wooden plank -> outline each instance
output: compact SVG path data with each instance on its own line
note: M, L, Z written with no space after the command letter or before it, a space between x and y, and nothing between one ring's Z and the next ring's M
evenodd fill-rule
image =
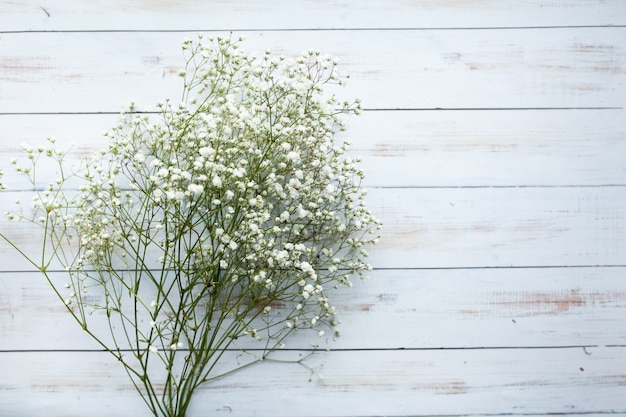
M428 187L473 186L558 186L623 184L625 179L623 165L626 154L623 138L626 129L624 110L540 111L495 111L419 112L366 112L361 119L349 119L346 135L353 144L354 153L363 157L362 165L367 175L364 184L369 186Z
M334 341L305 332L295 335L286 341L287 348L309 348L311 341L331 349L471 348L626 345L626 280L622 279L626 268L540 268L536 269L413 270L375 270L366 281L355 280L353 288L328 292L327 296L337 308L343 335ZM0 278L0 313L4 318L0 323L0 351L27 350L100 350L99 346L80 330L39 273L1 273ZM90 317L89 328L100 335L108 335L104 317L96 314ZM53 276L61 287L65 282L65 274L59 273Z
M0 28L5 31L26 30L219 30L243 29L360 28L469 27L567 25L624 25L625 8L623 2L616 0L603 1L581 0L566 3L546 0L520 2L513 0L449 1L427 0L411 1L391 0L383 2L372 0L327 1L323 2L278 0L261 4L250 0L240 0L224 2L209 2L198 0L188 0L174 4L166 1L105 1L101 0L77 3L69 0L41 2L29 0L13 0L2 5L3 10L0 14Z
M330 346L338 350L311 358L325 378L306 384L308 369L272 363L208 386L190 414L258 416L454 415L465 416L582 414L598 416L616 412L626 417L624 344L625 304L624 271L626 200L623 173L625 27L598 27L624 24L625 2L580 0L568 3L553 1L376 1L273 2L263 5L247 0L212 3L210 12L196 0L169 5L164 2L37 2L14 0L0 5L2 52L0 59L0 113L21 114L22 124L0 134L0 153L12 157L17 136L74 136L83 152L98 146L89 129L112 115L72 115L55 120L59 127L78 117L83 121L54 134L40 120L58 117L59 112L114 112L131 99L148 111L154 101L179 94L174 73L180 65L179 42L198 29L246 29L251 49L293 53L313 45L340 57L352 78L341 96L361 96L369 109L617 107L613 110L540 111L370 112L349 126L356 152L364 154L371 187L370 205L386 224L380 246L371 255L377 269L370 280L337 295L346 335ZM26 269L4 245L0 252L0 349L43 349L39 352L0 352L0 415L86 415L146 414L114 360L96 352L52 352L58 348L94 349L63 313L43 281L33 273L12 273ZM317 28L427 28L534 26L526 29L316 31ZM13 30L117 30L158 30L154 33L7 33ZM0 226L35 250L31 231L2 221ZM17 195L1 193L2 207ZM299 349L309 342L308 336L293 342ZM163 28L192 32L162 33Z
M558 414L569 415L613 413L626 416L626 405L623 394L626 375L625 349L620 348L572 349L474 350L440 351L359 351L322 353L306 361L319 372L309 384L309 370L294 364L261 364L208 385L199 391L187 416L214 415L279 417L366 416L379 415L396 416L535 415ZM103 353L71 353L36 352L4 354L0 356L3 378L0 390L0 399L5 415L44 416L57 409L65 417L89 415L95 417L118 415L145 415L143 405L114 359ZM290 358L297 357L295 352L287 352Z
M623 107L626 88L624 71L626 27L525 30L475 31L390 31L381 36L379 31L299 32L248 32L246 50L262 51L269 47L278 53L292 55L313 46L344 61L340 71L352 77L340 97L361 97L366 108L480 108ZM122 106L134 100L139 109L150 110L158 100L180 97L180 80L175 74L184 63L180 50L181 39L190 34L117 32L72 34L74 33L19 33L2 35L3 53L0 63L3 100L0 104L0 113L43 112L118 112Z
M367 200L372 212L383 221L380 244L371 251L371 263L379 268L505 267L613 265L623 265L626 251L626 187L608 187L540 188L514 187L510 188L441 188L371 189ZM2 217L0 227L30 254L38 254L36 228L22 222L10 222ZM0 254L7 259L2 268L8 271L28 269L28 265L14 256L7 244L1 244ZM25 202L31 201L28 193L14 193L4 192L1 197L8 203L18 198Z
M362 116L347 118L347 131L337 136L338 140L346 139L352 142L352 154L363 158L362 166L367 175L363 184L367 187L399 186L403 187L498 186L553 186L625 184L623 162L626 158L626 148L623 143L626 126L623 110L607 110L495 111L365 112ZM73 143L78 147L74 154L77 159L106 147L106 139L100 134L117 124L118 116L114 114L91 114L53 115L0 115L0 159L5 162L0 164L6 171L5 180L10 181L12 172L7 163L12 157L20 157L20 143L45 144L45 137L56 136L59 149L64 149Z
M442 267L602 265L622 264L626 248L624 206L626 202L626 188L621 187L587 188L518 188L402 189L401 193L397 189L372 190L370 200L374 213L382 219L384 225L381 236L381 245L372 252L372 263L380 267Z

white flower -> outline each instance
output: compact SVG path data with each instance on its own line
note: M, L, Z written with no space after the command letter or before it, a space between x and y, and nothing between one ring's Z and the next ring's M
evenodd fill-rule
M215 175L212 179L212 184L217 187L221 187L222 185L222 180L219 176Z
M285 260L288 259L289 255L288 251L282 250L275 253L274 258L280 263Z
M200 156L207 157L211 155L216 151L210 147L203 147L199 149Z
M306 262L301 262L300 267L300 268L303 272L308 273L314 272L314 270L310 263Z
M300 155L299 153L294 151L290 151L286 156L286 157L289 161L296 162L300 160Z
M190 184L189 184L187 188L189 192L190 192L193 194L200 194L204 191L204 187L201 185L192 183Z
M149 347L149 351L153 353L157 353L158 351L158 347L154 346L155 345L150 345Z
M307 210L305 210L301 205L298 208L298 217L301 218L305 218L311 213Z

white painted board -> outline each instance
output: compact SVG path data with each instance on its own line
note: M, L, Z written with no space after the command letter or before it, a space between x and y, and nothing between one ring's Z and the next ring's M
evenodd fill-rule
M626 2L618 0L446 1L416 0L234 1L54 1L0 0L0 159L16 158L19 144L56 136L62 144L76 141L81 157L104 145L100 133L113 124L121 107L134 100L142 110L152 110L155 101L179 95L180 41L200 31L247 36L246 49L291 54L313 47L338 56L350 79L341 96L363 98L365 115L349 120L348 131L339 138L353 141L353 153L363 155L369 206L385 222L380 246L370 253L375 268L369 280L335 294L344 336L310 359L313 366L324 364L310 384L307 368L271 362L202 388L188 417L210 415L298 417L433 416L626 415L626 279L626 117ZM101 352L72 323L41 277L1 244L0 257L0 416L76 416L145 415L145 409L113 359ZM28 251L37 252L33 230L1 220L0 229L14 236ZM289 355L307 354L309 336L293 339ZM27 192L0 194L0 209Z

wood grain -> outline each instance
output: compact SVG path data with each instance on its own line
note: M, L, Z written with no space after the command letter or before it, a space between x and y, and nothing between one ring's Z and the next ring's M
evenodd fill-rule
M372 264L379 268L503 267L540 267L606 265L623 265L626 249L626 187L528 188L378 188L370 190L367 201L373 212L384 224L379 245L371 250L370 257ZM32 256L40 254L38 228L24 223L11 222L3 218L0 222L0 227ZM15 256L7 245L2 245L0 252L6 259L3 269L7 271L21 270L29 265ZM3 197L8 204L19 197L27 204L30 198L22 193L4 193Z
M605 28L545 29L541 31L525 29L492 31L387 31L383 37L377 30L326 32L247 32L246 50L259 52L269 48L279 54L294 55L313 47L340 59L343 63L340 72L351 77L347 85L337 93L346 98L360 97L366 108L402 109L407 108L521 108L622 107L625 93L624 72L626 27ZM139 110L152 110L157 101L180 97L181 80L175 75L184 64L180 46L184 37L193 37L195 33L93 32L79 34L54 32L50 33L18 33L2 35L3 54L0 58L0 77L3 99L0 103L0 113L75 112L117 112L133 100Z
M346 139L352 142L352 154L363 158L362 165L367 175L363 184L367 187L547 186L570 186L625 185L624 163L626 159L624 110L596 110L508 111L492 110L488 111L415 111L411 112L369 111L360 116L347 118L347 131L336 136L338 140ZM115 114L81 114L65 115L50 114L46 115L0 115L0 166L6 167L10 158L21 153L20 144L27 143L34 146L45 143L45 137L54 136L60 149L66 149L73 143L77 147L67 162L77 162L90 154L106 147L108 141L101 134L116 125L119 116ZM6 168L5 180L10 181L13 171Z
M506 415L583 414L601 414L605 409L622 416L626 411L623 396L626 373L626 365L623 360L624 348L525 349L400 351L384 352L366 351L332 352L310 358L306 363L318 372L309 383L310 370L294 364L263 363L204 387L198 393L190 410L190 415L214 415L274 417L325 416L367 416L500 415L507 409ZM143 415L143 405L114 360L104 353L65 353L41 352L36 355L25 353L9 353L0 356L0 367L13 378L4 383L0 395L4 412L26 415L40 415L58 410L60 415L68 417L90 415L94 417L117 415ZM298 359L297 352L285 352L285 359Z
M367 349L371 350L402 349L535 347L626 345L626 281L621 279L626 271L624 267L598 267L594 268L454 269L428 270L375 270L366 281L355 280L354 288L332 291L326 294L337 308L343 334L335 341L305 333L286 341L289 348L309 348L312 341L330 349ZM3 337L0 341L0 351L28 350L99 350L98 346L76 325L39 273L4 273L0 273L0 312L5 318L0 324ZM102 315L90 316L90 329L101 334L109 334ZM65 274L56 272L53 277L61 287L65 282ZM242 347L255 347L244 343Z
M375 268L369 280L333 294L342 322L342 337L306 361L318 372L309 384L310 370L293 364L267 363L202 388L188 417L211 415L280 417L451 416L626 416L626 171L623 164L626 156L626 2L618 0L470 0L362 0L188 1L96 0L90 2L13 0L0 2L0 160L17 157L20 142L36 143L55 135L62 146L75 141L78 159L105 145L100 134L114 124L121 107L134 100L140 110L152 111L155 101L179 97L180 42L197 33L246 35L246 49L291 54L313 47L341 58L343 73L352 75L340 96L361 98L367 109L362 117L350 119L347 132L338 137L353 141L353 154L363 156L369 205L384 222L380 246L370 253ZM98 348L73 324L44 281L2 243L0 257L0 417L147 415L146 410L116 362ZM38 252L34 230L0 219L0 227L32 253ZM308 354L310 334L299 334L280 358L293 359ZM28 201L26 186L19 192L0 192L1 213L17 198ZM16 177L8 171L5 179L11 183Z
M626 10L623 2L616 0L601 1L581 0L566 2L555 0L536 0L521 2L513 0L417 0L413 1L389 0L382 2L374 0L347 1L275 0L261 4L253 0L216 1L188 0L180 2L133 0L95 0L77 3L70 0L42 1L14 0L4 4L0 19L0 29L7 31L63 30L186 30L289 29L357 29L361 28L396 29L422 27L432 28L538 26L603 25L623 25Z

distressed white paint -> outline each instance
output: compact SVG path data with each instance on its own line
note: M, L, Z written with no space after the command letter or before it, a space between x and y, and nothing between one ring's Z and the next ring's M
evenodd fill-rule
M246 32L246 49L260 51L269 48L280 54L296 54L314 47L343 61L339 71L351 75L346 87L339 90L342 97L361 97L366 108L471 108L620 107L626 91L621 64L626 60L626 52L622 41L626 36L626 27L609 28L484 30L386 31L371 30L359 31ZM195 32L140 32L54 33L9 33L2 38L3 99L0 103L0 113L29 112L85 112L118 111L133 100L141 111L154 109L155 103L165 97L180 97L181 80L175 75L184 64L180 47L183 37L195 37Z
M505 410L516 415L570 412L574 413L593 413L602 410L619 410L623 403L624 375L614 364L623 359L624 348L570 348L562 349L439 350L395 350L374 356L368 351L332 352L310 358L306 363L318 372L309 383L310 371L296 364L264 363L201 389L189 414L195 415L278 417L331 416L499 415ZM3 405L26 415L56 415L70 417L84 416L105 417L116 415L145 415L142 404L115 361L111 361L105 353L80 353L62 355L50 353L8 353L0 359L4 371L12 375L12 395L4 396ZM33 369L37 372L22 373L23 368ZM294 355L288 351L286 359L294 359Z
M328 0L275 0L268 2L249 0L208 1L192 0L173 2L165 0L93 0L86 2L67 0L12 0L4 2L0 22L0 27L12 31L65 30L198 30L271 29L402 28L426 27L433 28L536 26L601 25L622 24L626 6L621 0L528 0L524 1L510 0L375 0L348 1Z
M367 174L364 185L368 187L525 186L585 186L626 184L626 149L622 122L626 117L626 110L611 110L430 111L422 112L366 111L361 116L347 118L348 130L337 137L352 141L352 154L363 157L362 165ZM0 155L4 161L20 152L20 143L38 144L45 143L45 138L52 136L67 143L76 143L76 161L106 146L101 133L113 127L119 118L117 114L82 114L62 115L51 114L47 115L1 115L0 144ZM5 178L13 177L13 172L7 172Z
M370 190L367 200L371 208L384 223L380 244L372 251L371 262L379 268L503 267L623 265L626 246L626 187L556 187L538 188L515 187L511 188L378 188ZM32 225L13 222L3 218L0 223L5 231L32 256L41 252L35 245L38 228ZM18 257L10 256L12 250L3 244L0 251L6 259L3 267L7 270L20 270L28 265ZM10 204L24 193L4 193L4 200Z
M626 116L626 2L615 0L457 1L349 0L256 2L252 1L12 1L0 1L0 157L5 161L18 154L19 142L37 143L52 134L62 146L77 142L77 155L83 156L103 146L101 132L115 123L117 110L133 99L141 109L151 109L155 101L177 95L180 39L203 30L245 30L247 49L294 53L313 46L340 57L351 79L340 95L361 97L369 111L351 120L343 138L353 141L353 153L363 155L370 206L385 223L381 244L370 257L377 268L368 280L334 294L343 323L343 337L309 360L311 365L325 364L310 384L308 370L293 364L266 363L203 388L188 417L211 415L286 417L307 416L438 415L465 416L583 414L596 417L610 412L626 416ZM42 279L3 245L0 249L0 416L76 416L145 415L145 409L113 358L103 353L72 323ZM2 221L0 227L35 252L32 230ZM310 335L302 335L289 343L295 349L307 348ZM1 193L2 212L17 194Z
M626 280L622 279L626 271L624 267L579 268L457 269L421 270L375 270L366 281L354 281L354 288L328 293L337 306L344 336L324 346L333 349L359 349L511 347L626 345L626 334L617 330L626 324L623 315L615 313L626 309ZM96 344L75 325L60 303L55 303L46 282L36 273L9 274L4 272L0 276L0 313L7 318L0 323L3 338L0 342L0 350L73 349L97 349ZM308 348L312 337L308 335L289 341L288 348ZM101 321L94 319L90 325L91 330L99 329L106 333ZM61 286L65 281L64 274L56 273L52 276ZM315 338L316 342L324 343L326 339Z

